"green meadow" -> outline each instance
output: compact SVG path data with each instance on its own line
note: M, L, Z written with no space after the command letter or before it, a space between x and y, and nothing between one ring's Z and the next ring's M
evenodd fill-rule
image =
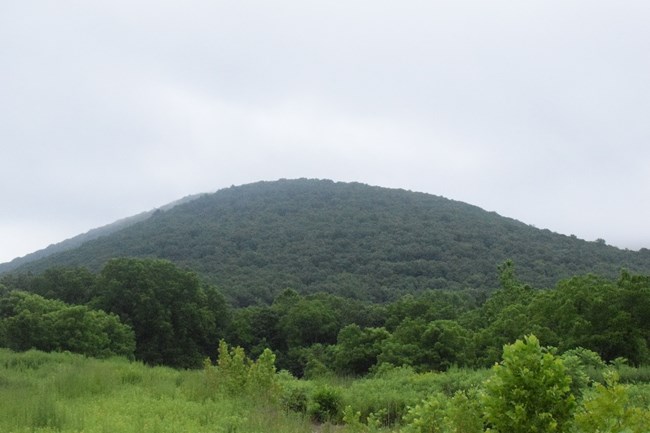
M285 372L275 372L273 355L252 362L237 348L229 348L223 343L218 363L207 362L201 370L181 370L164 367L153 367L121 358L99 360L71 353L48 353L32 350L20 353L0 348L0 431L4 433L60 432L65 433L197 433L338 432L469 433L506 431L504 427L497 428L508 408L498 403L511 377L502 373L513 366L504 361L492 370L450 369L443 373L417 373L409 368L389 368L364 378L321 377L309 380L297 379ZM643 433L650 420L650 369L629 367L623 364L605 369L576 369L565 359L562 364L562 379L573 385L548 408L542 407L548 389L554 389L554 372L541 370L534 374L543 382L545 397L538 400L538 410L525 414L508 427L509 431L572 432L624 432ZM548 355L527 340L510 346L518 362L538 362ZM543 423L548 413L565 424ZM507 405L522 396L515 394L502 402ZM569 404L570 413L552 412ZM527 430L534 422L542 426L537 430ZM510 389L520 389L521 385L514 384ZM556 358L548 365L557 365Z
M32 351L19 354L0 349L0 431L7 433L49 432L119 433L210 432L266 432L273 431L300 432L309 431L310 420L296 414L283 412L277 405L249 396L233 397L207 396L203 371L184 371L161 367L150 367L123 359L98 360L67 353L47 353Z

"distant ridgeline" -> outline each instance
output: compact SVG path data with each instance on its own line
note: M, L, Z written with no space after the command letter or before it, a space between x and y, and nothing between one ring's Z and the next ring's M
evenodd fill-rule
M73 249L78 247L88 241L96 239L100 237L109 235L113 233L129 226L145 220L154 214L158 209L144 212L139 214L116 221L112 223L89 231L45 248L29 254L23 257L17 258L9 262L0 264L0 274L8 272L18 268L25 264L44 258L56 253ZM168 210L175 206L193 200L201 195L191 195L175 201L160 208L160 210Z
M492 289L498 286L497 266L509 258L516 263L520 279L536 287L552 287L560 280L576 274L593 273L609 277L616 277L622 268L641 273L650 274L650 250L634 252L541 230L464 203L428 194L369 186L363 184L301 179L258 183L224 189L212 194L206 194L151 213L64 250L43 257L33 255L11 264L0 265L0 271L30 272L38 273L55 266L81 266L97 272L109 259L116 257L153 257L167 259L196 272L209 283L217 285L234 304L239 306L270 302L286 287L302 293L327 292L347 297L378 302L392 300L407 293L422 292L429 289Z

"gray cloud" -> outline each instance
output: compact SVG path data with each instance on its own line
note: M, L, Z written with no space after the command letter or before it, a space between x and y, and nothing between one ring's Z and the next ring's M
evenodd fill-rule
M466 201L537 226L589 239L602 238L624 248L650 247L650 207L644 199L649 190L650 130L650 58L648 54L650 7L645 1L451 1L237 1L133 1L89 2L33 0L3 3L0 8L0 139L3 210L0 220L1 262L91 228L165 203L184 195L258 180L285 177L322 177L418 190Z

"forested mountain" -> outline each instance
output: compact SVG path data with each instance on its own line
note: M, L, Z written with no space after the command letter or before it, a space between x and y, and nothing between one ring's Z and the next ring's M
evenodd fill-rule
M195 271L208 282L216 284L236 306L271 302L282 289L291 288L303 293L323 291L347 297L375 301L392 300L406 293L422 292L428 289L491 289L498 286L496 266L510 258L516 263L520 279L538 287L552 287L560 280L576 274L593 273L613 277L623 268L642 273L650 273L650 250L636 252L617 249L600 242L590 242L536 228L467 204L428 194L368 186L363 184L301 179L258 183L224 189L164 210L158 210L144 220L84 243L78 247L27 263L17 268L18 272L39 272L54 266L83 266L97 272L110 258L123 256L164 258Z

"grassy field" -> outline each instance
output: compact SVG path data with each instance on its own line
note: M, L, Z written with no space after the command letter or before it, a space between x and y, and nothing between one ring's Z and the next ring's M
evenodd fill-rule
M98 360L65 353L50 354L34 351L18 354L0 349L0 431L5 433L42 432L125 433L148 433L182 432L195 433L238 432L310 432L313 426L307 417L291 412L285 412L275 403L262 401L252 396L212 398L206 394L202 371L181 371L165 368L152 368L122 359Z
M415 373L409 369L391 369L369 378L356 379L328 378L307 381L294 379L285 373L276 374L275 391L271 394L253 388L245 392L225 393L210 378L207 370L186 371L160 367L151 367L119 358L99 360L68 353L46 353L35 351L19 353L0 348L0 433L33 433L38 432L83 433L245 433L410 432L430 431L406 425L409 409L434 395L441 396L420 407L421 412L434 413L439 402L460 395L458 391L477 390L490 374L488 370L451 370L445 373ZM650 405L650 387L646 384L626 385L629 407L646 408ZM631 381L646 379L647 370L621 369L622 378ZM477 431L440 429L431 432Z
M456 390L482 381L487 372L453 371L444 374L436 373L415 374L409 369L395 369L373 378L362 379L326 378L310 381L298 380L284 373L277 374L279 388L275 397L253 391L234 395L216 391L203 370L178 370L162 367L152 367L120 358L100 360L69 353L45 353L32 350L21 354L0 348L0 433L40 432L129 433L148 433L182 432L191 433L248 432L252 433L354 431L359 429L343 422L346 407L358 414L360 420L374 419L376 430L397 431L395 427L410 406L419 402L436 389L452 393ZM330 397L332 408L324 407ZM323 407L314 405L316 399Z

